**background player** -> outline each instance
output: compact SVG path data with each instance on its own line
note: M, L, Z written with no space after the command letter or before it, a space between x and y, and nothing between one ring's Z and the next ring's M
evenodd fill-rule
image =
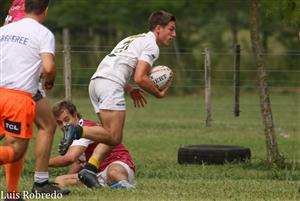
M134 188L132 182L134 178L135 166L129 153L123 144L119 144L112 149L111 153L107 156L99 168L99 173L97 176L98 180L101 185L107 184L113 188L125 188L129 189ZM67 175L63 175L56 177L55 182L62 186L73 185L82 185L77 174L83 167L89 159L98 143L92 141L84 138L78 140L74 140L67 152L64 156L57 156L49 160L49 167L61 167L71 165L70 169ZM71 123L78 125L92 127L100 127L96 123L91 121L82 119L82 115L77 112L76 106L69 101L59 101L53 106L52 110L58 125L61 129L65 125Z

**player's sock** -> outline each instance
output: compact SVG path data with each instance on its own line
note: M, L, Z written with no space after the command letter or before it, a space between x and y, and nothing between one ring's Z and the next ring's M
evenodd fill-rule
M38 184L42 184L48 181L49 179L49 173L47 172L35 172L34 177L34 181L38 186Z
M85 164L84 168L88 170L93 171L95 173L99 172L98 171L98 167L99 169L100 163L98 161L99 160L94 159L91 160L91 157L88 162L88 163ZM96 164L94 164L95 162L95 160L97 161Z
M0 146L0 165L8 163L11 163L13 161L14 157L14 149L13 151L12 147L8 146Z
M100 162L95 158L94 157L90 157L90 160L89 158L88 163L94 166L98 169L100 165Z
M23 157L17 161L12 163L8 163L4 165L6 174L6 180L7 188L7 192L19 192L18 186L20 177L22 172L23 164L24 157Z

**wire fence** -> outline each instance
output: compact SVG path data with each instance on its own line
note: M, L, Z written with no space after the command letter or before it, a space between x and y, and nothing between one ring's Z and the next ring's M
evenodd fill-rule
M201 53L195 53L195 48L181 48L180 54L171 48L166 48L161 51L162 63L166 64L170 62L170 66L174 73L174 82L172 86L173 90L181 88L190 89L190 92L194 92L198 87L200 92L205 83L204 74L204 58L203 51L197 51ZM265 53L266 57L266 71L268 75L268 83L271 90L274 89L291 90L298 91L300 86L300 51L291 50L289 51L271 52ZM88 86L89 80L97 68L98 64L101 60L113 47L109 46L69 45L71 58L70 59L72 65L71 69L72 73L72 88L84 88ZM221 88L232 88L235 70L233 61L236 53L231 50L229 51L211 51L211 59L212 87ZM257 88L257 70L254 61L253 53L247 51L242 49L240 54L241 62L239 71L241 88ZM58 72L56 85L61 86L64 84L63 76L64 68L63 59L65 55L65 51L62 45L58 45L57 57L59 62L57 68Z
M265 53L266 71L268 75L268 85L271 97L280 97L284 96L291 97L292 102L276 101L272 104L275 113L289 113L297 116L296 120L300 122L300 51L288 51L284 52ZM170 93L178 96L185 94L190 94L199 96L199 102L191 103L183 108L187 111L201 111L205 110L204 106L205 74L203 50L196 53L191 49L185 48L183 53L179 53L171 49L162 51L157 63L170 66L174 73L174 79L171 88ZM234 72L235 74L234 61L235 53L231 50L227 52L217 52L211 51L211 79L213 116L221 112L233 113L234 85ZM71 46L70 51L71 59L71 90L81 92L78 94L87 94L89 82L91 77L96 70L99 63L104 56L109 53L110 46ZM252 53L244 51L240 55L241 62L239 72L240 76L241 100L240 105L241 115L252 115L257 114L258 118L260 114L259 98L251 102L243 100L244 93L250 93L258 95L258 87L257 70ZM56 56L57 60L57 76L54 94L61 94L65 87L64 76L64 62L65 51L58 51ZM221 96L225 96L233 101L231 104L214 104L214 100ZM290 122L290 126L295 128L299 132L300 129L297 122ZM214 121L213 124L225 124L221 121ZM169 107L179 108L178 105L174 104Z

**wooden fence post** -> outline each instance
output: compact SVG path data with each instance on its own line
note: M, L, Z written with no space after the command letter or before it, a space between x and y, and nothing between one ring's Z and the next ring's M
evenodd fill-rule
M206 116L206 127L211 127L211 68L210 53L208 48L205 48L205 56L204 60L205 74L205 98Z
M239 44L235 44L235 48L234 63L234 116L238 117L240 114L240 105L239 101L240 95L240 46Z
M71 101L72 96L71 95L71 88L72 84L71 75L71 61L70 46L69 33L69 29L67 28L63 28L63 44L64 66L64 75L65 93L65 100L67 100Z

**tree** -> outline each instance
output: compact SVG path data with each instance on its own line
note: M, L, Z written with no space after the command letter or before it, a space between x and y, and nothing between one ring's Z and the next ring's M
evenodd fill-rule
M9 7L10 9L11 1L1 1L0 4L0 26L2 26L6 17L8 13Z
M270 163L274 163L278 165L283 165L283 157L280 155L278 147L275 133L272 113L268 87L267 76L263 55L263 49L260 43L259 36L258 26L259 20L258 16L259 11L258 7L259 5L258 0L251 0L251 11L250 28L251 42L253 51L255 56L255 60L258 72L259 89L260 101L261 112L264 128L266 144L267 152L267 161Z

